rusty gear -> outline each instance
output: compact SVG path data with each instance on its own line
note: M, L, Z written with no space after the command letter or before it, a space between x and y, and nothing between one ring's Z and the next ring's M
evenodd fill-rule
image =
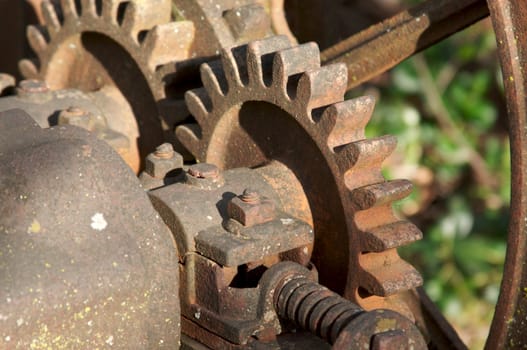
M251 40L257 40L272 34L270 19L264 7L266 0L188 0L173 0L176 16L192 21L195 25L196 33L191 56L196 57L217 55L222 48L243 44Z
M26 59L21 61L19 67L24 77L45 80L52 89L76 88L85 91L93 91L116 87L125 98L138 119L134 127L136 131L127 136L132 140L138 139L140 157L137 162L153 150L160 140L175 141L172 133L175 126L188 115L181 96L185 90L192 87L192 77L196 66L203 57L216 54L221 47L241 43L270 34L269 20L263 7L248 0L243 2L177 1L173 4L170 0L132 1L111 0L107 1L86 0L80 1L68 0L48 1L41 3L45 26L29 26L27 30L28 41L38 58L37 62ZM171 21L173 7L177 17L190 20ZM139 164L129 164L138 171Z
M45 26L28 26L27 31L28 42L38 57L37 63L27 59L21 61L19 65L21 72L25 77L45 80L52 90L74 88L89 92L112 88L124 97L138 120L131 122L136 131L133 135L126 135L132 140L138 140L141 159L158 144L160 139L170 139L171 124L173 128L175 115L164 110L163 102L168 98L166 86L170 81L169 77L176 74L176 62L187 59L194 34L194 25L188 21L170 22L170 0L134 1L125 2L117 0L102 1L88 0L81 1L63 0L58 7L48 0L42 3L42 12L45 19Z
M187 106L198 123L177 127L176 134L179 139L199 161L213 163L225 169L239 167L257 167L272 161L280 162L292 171L302 184L312 215L311 220L315 230L313 261L320 271L321 283L365 306L386 307L402 309L394 294L411 289L423 283L416 270L398 256L395 248L421 238L421 232L411 223L397 219L392 212L391 203L409 194L411 186L406 180L386 181L381 174L381 163L394 149L396 142L393 136L365 140L364 128L373 111L374 101L370 96L344 101L347 79L346 69L341 63L320 68L318 47L313 42L292 48L286 37L278 36L251 43L247 45L222 51L221 60L201 65L201 75L204 87L186 93Z

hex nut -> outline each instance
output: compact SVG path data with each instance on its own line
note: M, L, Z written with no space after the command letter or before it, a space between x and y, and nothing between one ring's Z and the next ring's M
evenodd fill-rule
M275 218L275 205L273 201L265 197L261 197L259 201L254 203L244 201L241 195L233 198L228 202L227 209L230 218L235 220L247 227L271 221Z
M67 109L60 112L58 116L58 125L71 125L79 127L89 131L93 131L94 127L93 122L93 116L91 113L87 112L81 108L72 106Z
M147 157L145 163L145 173L146 173L155 178L161 179L165 178L168 173L174 170L179 169L183 167L183 158L178 152L174 152L168 157L164 154L161 158L159 155L159 149L156 156L156 152L150 153Z
M42 103L49 100L51 97L51 93L48 86L46 82L41 80L30 79L20 81L16 89L17 96L28 100L35 103Z
M214 179L218 178L220 172L217 166L212 164L206 163L200 163L189 166L188 173L191 177L205 179Z

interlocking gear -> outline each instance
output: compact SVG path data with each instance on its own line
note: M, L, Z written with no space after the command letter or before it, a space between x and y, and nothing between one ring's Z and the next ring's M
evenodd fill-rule
M177 127L176 134L179 139L200 162L213 163L225 169L240 167L257 167L273 161L281 163L291 170L302 185L304 194L309 204L310 220L315 230L313 260L320 272L321 283L367 307L390 307L398 310L405 309L396 295L400 292L414 288L422 283L419 273L399 257L395 248L421 238L421 232L411 223L396 218L391 208L392 202L409 195L411 184L405 180L386 181L381 174L381 164L394 148L397 142L393 136L365 139L364 128L373 111L374 101L370 96L344 101L347 79L346 69L341 63L320 68L318 45L311 43L292 48L286 36L278 36L222 51L221 60L201 65L201 75L204 87L186 93L187 106L198 123Z
M48 1L41 3L45 26L28 26L27 37L30 45L38 57L37 61L26 59L21 61L19 66L23 76L27 78L45 80L52 90L72 88L90 92L115 87L113 94L117 91L125 98L138 121L120 121L130 124L129 140L137 140L138 148L136 163L154 149L161 139L174 142L173 131L175 126L189 115L183 103L183 91L192 87L197 66L206 56L215 55L222 46L241 43L270 34L269 20L263 7L248 0L243 2L207 1L177 1L173 4L170 0L133 1L111 0L106 1L88 0L78 1L70 0ZM172 21L173 12L182 20ZM138 171L139 164L128 164Z
M125 98L137 119L131 121L135 130L128 137L139 144L141 159L158 144L159 140L170 138L171 124L173 129L175 115L164 108L163 103L168 98L167 87L171 77L177 74L176 62L180 62L188 58L194 35L194 24L189 21L170 22L171 0L127 1L111 0L107 1L85 0L81 1L63 0L58 7L48 0L42 3L42 11L45 21L45 27L29 26L27 30L28 41L38 58L36 62L26 59L21 61L19 67L24 77L45 80L52 90L73 88L88 92L108 89L114 87L113 91Z

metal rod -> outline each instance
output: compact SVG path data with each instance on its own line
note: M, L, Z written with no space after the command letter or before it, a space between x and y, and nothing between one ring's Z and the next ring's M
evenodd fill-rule
M488 16L489 11L485 0L429 0L420 4L348 38L322 52L321 57L323 64L328 64L342 62L348 66L348 90L388 70L412 55L427 48L435 43Z

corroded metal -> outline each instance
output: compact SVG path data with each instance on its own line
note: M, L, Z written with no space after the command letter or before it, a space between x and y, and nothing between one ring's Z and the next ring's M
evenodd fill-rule
M321 52L322 63L327 64L342 62L348 66L348 81L347 88L350 89L377 76L393 67L405 59L489 15L485 0L429 0L371 27Z
M30 1L44 4L39 15L45 27L30 26L27 37L39 61L24 60L20 65L25 76L47 78L53 89L74 87L101 95L107 106L122 100L118 107L133 117L131 134L124 132L128 141L138 141L132 169L147 165L141 177L145 189L157 188L151 198L178 239L185 294L184 329L207 345L233 348L268 341L277 347L277 325L255 329L256 322L247 327L244 311L261 322L270 306L251 289L269 290L264 285L237 290L240 276L247 278L280 260L292 260L308 267L312 249L323 283L366 308L389 307L414 317L433 347L464 347L421 290L412 289L421 283L420 275L397 255L396 248L421 238L421 232L408 222L395 219L390 203L406 196L412 188L407 181L385 181L380 172L381 163L396 145L391 137L366 140L363 131L374 105L369 97L342 102L345 91L390 68L406 58L489 14L484 0L428 1L356 35L321 53L323 63L346 62L348 71L338 64L320 68L318 49L312 44L290 47L294 39L285 20L283 0L193 1L164 0L134 1L45 1ZM511 144L513 160L513 197L507 263L499 302L487 346L491 348L518 347L527 344L522 327L527 308L523 291L527 274L523 266L527 245L522 222L527 217L524 199L526 86L524 76L527 8L522 1L488 1L497 35L510 113ZM379 350L407 346L406 335L391 328L372 337L368 332L379 329L377 321L364 318L345 327L346 315L355 313L342 306L339 297L307 279L297 288L289 287L291 303L282 306L287 317L327 339L336 340L332 326L338 317L349 334L346 345L364 342ZM90 110L101 107L97 99L66 105L57 116L43 107L49 99L61 99L38 82L24 81L9 106L18 98L42 124L74 125L100 131L100 123ZM220 164L220 168L257 167L235 178L201 162L185 172L182 158L166 145L156 147L164 140L173 140L172 129L188 116L188 109L198 123L178 128L178 137L199 160ZM171 262L156 261L164 267L151 275L177 276L173 254L170 239L163 244ZM221 60L201 66L204 89L192 90L182 102L183 91L196 86L197 64L221 52ZM289 41L280 37L222 50L270 34L269 26L289 36ZM17 333L11 320L4 341L35 335L20 319L26 333ZM144 198L118 209L143 213ZM107 131L102 137L122 149L122 139ZM68 156L68 147L55 148L50 161ZM166 195L167 185L178 181L178 198ZM74 326L81 323L80 301L75 298ZM127 341L147 346L146 339L140 331ZM307 223L315 229L315 246L308 244ZM41 221L27 225L28 236L42 229ZM2 94L11 89L13 80L3 77ZM108 124L123 125L118 110ZM28 208L3 216L4 224ZM21 271L34 262L34 257L11 271ZM0 312L0 322L8 320L5 312L14 312L8 306ZM93 255L105 264L104 248ZM285 229L277 223L278 218L293 223ZM169 336L173 345L178 337L176 328ZM78 176L99 176L90 169ZM125 338L105 338L108 345ZM4 195L18 189L5 185ZM130 326L149 327L140 320ZM38 335L47 337L49 324ZM134 189L126 199L136 201ZM125 181L110 192L125 188ZM137 160L149 154L142 166ZM28 177L33 181L46 171ZM0 285L11 289L11 280ZM87 287L78 294L92 293Z
M177 242L181 265L181 296L184 334L209 346L214 346L213 337L222 337L232 347L249 344L256 339L275 337L283 331L260 281L261 274L271 266L282 260L292 260L302 264L310 261L307 246L313 243L313 233L310 226L284 212L278 196L259 170L240 168L221 172L210 164L201 163L191 167L181 182L149 191L153 204L172 231ZM235 199L250 208L237 208L235 212L248 211L246 218L233 215L233 203ZM243 191L250 184L254 190ZM255 191L260 193L258 201L254 195ZM245 192L245 197L235 195Z
M107 87L99 91L86 93L75 89L57 90L51 91L45 81L33 80L20 80L15 94L6 96L0 99L0 112L16 108L24 110L43 128L59 125L74 125L93 132L97 137L104 140L114 148L131 168L136 171L139 169L140 159L137 148L138 131L135 116L125 100L121 98L119 94L115 88Z
M409 193L410 184L403 181L386 182L381 173L381 163L395 148L395 139L389 136L365 140L364 128L373 110L374 101L370 96L344 101L347 71L343 65L320 67L319 52L315 43L292 47L285 37L274 37L244 46L222 51L221 60L202 65L201 72L204 88L189 91L186 95L187 105L198 124L177 127L176 135L199 161L213 163L224 169L260 166L274 160L295 176L302 185L297 193L288 195L301 200L290 200L284 212L298 212L299 203L306 203L308 207L300 217L313 225L315 233L313 260L320 272L321 283L368 307L391 307L411 315L395 295L421 284L422 280L415 269L398 257L395 248L420 238L421 234L411 223L398 220L390 209L392 201L403 197ZM377 240L382 241L387 250L372 252L370 242ZM372 197L366 193L375 193L375 199L364 199ZM387 230L392 234L386 237L382 236Z
M42 4L42 12L45 22L43 26L28 26L27 39L38 60L24 59L18 64L23 77L46 81L52 90L75 88L86 93L112 89L118 100L124 100L137 119L132 135L126 135L134 139L135 154L141 155L137 159L144 159L162 140L173 140L172 129L177 121L186 117L186 111L179 108L177 98L173 101L168 99L178 94L168 87L179 75L180 62L189 58L194 36L194 24L189 21L171 21L171 0L129 1L110 0L106 1L76 1L70 0L55 2L44 0ZM137 172L140 164L131 164Z
M22 110L0 112L0 349L23 348L100 348L104 347L131 348L178 348L180 334L178 282L178 260L173 237L156 213L134 174L110 147L83 129L67 126L42 129Z
M292 321L298 326L322 337L332 344L334 349L380 349L380 343L391 343L398 346L392 349L426 349L427 346L420 332L412 321L392 311L379 309L368 312L314 281L308 274L307 270L301 272L301 268L296 268L290 263L279 263L266 272L263 278L267 278L271 274L277 274L275 290L272 295L277 312L283 319Z
M500 0L488 2L496 36L502 69L509 116L508 120L511 151L512 197L506 260L500 294L494 318L486 345L487 349L510 348L522 348L527 346L527 335L525 321L527 310L526 285L527 287L527 269L525 263L527 259L527 233L526 229L527 213L527 189L526 185L527 171L527 153L526 149L527 141L527 82L525 70L527 63L527 2L519 0L504 1Z

